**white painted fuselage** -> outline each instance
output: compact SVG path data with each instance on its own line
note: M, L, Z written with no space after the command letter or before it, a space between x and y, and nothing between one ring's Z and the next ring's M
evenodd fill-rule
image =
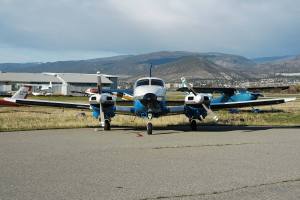
M137 80L134 86L134 98L135 100L139 100L143 99L146 94L154 94L157 98L158 101L162 101L165 100L166 92L165 84L163 80L155 77L145 77Z

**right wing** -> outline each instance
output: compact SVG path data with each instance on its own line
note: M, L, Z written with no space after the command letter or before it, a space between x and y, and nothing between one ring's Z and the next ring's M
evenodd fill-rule
M210 108L213 110L217 110L231 108L236 108L249 107L258 106L273 105L278 104L285 103L296 100L296 98L278 98L274 99L270 99L256 100L246 101L230 102L218 103L214 103L210 104Z

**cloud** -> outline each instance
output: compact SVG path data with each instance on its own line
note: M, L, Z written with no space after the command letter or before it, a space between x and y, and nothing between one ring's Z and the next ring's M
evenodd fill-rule
M4 46L17 49L31 48L36 51L53 52L104 52L127 53L138 53L161 50L183 50L204 52L209 51L227 52L249 56L260 56L291 54L300 54L300 40L298 36L300 32L300 2L296 0L267 0L263 1L255 0L250 1L236 0L147 0L88 0L84 1L78 0L58 0L54 1L40 0L1 0L0 5L0 48Z

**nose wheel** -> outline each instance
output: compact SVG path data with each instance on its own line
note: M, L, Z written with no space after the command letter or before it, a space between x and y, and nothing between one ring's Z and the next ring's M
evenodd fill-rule
M152 124L153 123L149 122L147 124L147 133L148 135L152 135Z

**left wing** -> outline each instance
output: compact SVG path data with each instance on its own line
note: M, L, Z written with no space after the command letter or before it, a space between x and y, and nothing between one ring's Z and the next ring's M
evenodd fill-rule
M296 98L278 98L274 99L270 99L258 100L244 101L234 102L216 103L212 103L209 107L213 110L217 110L229 108L236 108L249 107L258 106L273 105L278 104L285 103L296 100Z
M90 104L76 103L63 102L55 101L38 100L28 99L5 98L7 99L5 100L19 105L30 105L41 106L58 107L67 108L84 109L90 109Z

